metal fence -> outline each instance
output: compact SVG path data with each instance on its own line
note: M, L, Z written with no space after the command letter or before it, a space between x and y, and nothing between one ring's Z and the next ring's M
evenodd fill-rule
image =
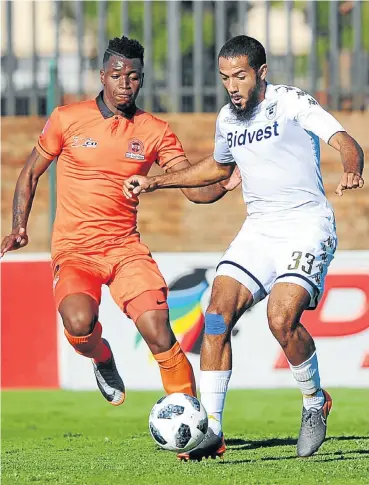
M269 69L268 81L280 84L295 84L316 96L322 104L332 109L367 109L369 94L369 2L357 1L346 2L330 1L185 1L42 1L2 0L3 28L2 65L1 102L3 115L45 114L49 66L50 61L55 62L58 70L58 85L62 94L61 103L92 96L99 90L99 70L108 39L124 34L139 39L145 47L145 84L139 104L149 111L162 112L215 112L224 104L226 97L217 72L217 55L224 42L236 34L246 34L258 38L266 47Z

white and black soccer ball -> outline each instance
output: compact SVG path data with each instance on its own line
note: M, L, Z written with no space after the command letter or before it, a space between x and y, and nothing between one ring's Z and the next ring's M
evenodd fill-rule
M152 409L149 418L149 426L150 432L155 442L162 448L170 451L179 452L189 451L199 445L204 438L208 428L208 419L206 410L198 399L189 395L182 393L173 393L158 400Z

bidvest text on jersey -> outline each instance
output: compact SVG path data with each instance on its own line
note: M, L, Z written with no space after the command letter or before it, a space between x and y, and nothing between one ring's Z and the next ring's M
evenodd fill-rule
M241 146L247 143L252 144L254 140L258 142L264 139L268 139L274 136L280 136L277 130L279 126L276 120L271 127L271 125L267 125L264 129L260 129L252 131L245 129L243 133L238 134L238 131L232 132L227 133L227 139L229 148L235 147L236 145Z

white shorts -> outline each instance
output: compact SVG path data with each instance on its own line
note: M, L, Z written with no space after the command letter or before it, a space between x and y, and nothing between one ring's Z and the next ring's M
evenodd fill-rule
M308 291L311 297L309 309L315 309L324 291L324 282L330 262L332 261L337 244L334 217L317 216L316 214L300 213L287 216L279 220L264 217L256 218L247 218L240 231L223 256L217 267L216 276L229 276L238 281L252 293L255 304L267 296L275 283L293 283L303 287Z

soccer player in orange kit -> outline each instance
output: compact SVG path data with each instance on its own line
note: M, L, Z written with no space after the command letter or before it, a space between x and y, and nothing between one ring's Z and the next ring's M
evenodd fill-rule
M135 101L143 83L143 47L136 41L123 36L110 41L103 60L103 68L100 73L103 90L96 99L75 103L55 109L46 124L18 179L14 195L12 233L2 241L1 258L5 252L22 248L28 243L27 224L39 178L57 157L57 209L52 238L52 263L55 299L64 324L66 338L78 353L91 359L98 387L107 401L114 405L123 404L125 397L125 387L116 367L109 344L102 336L102 327L98 320L102 284L108 285L113 299L125 314L133 320L159 365L165 393L182 392L196 396L196 388L192 367L176 339L170 326L167 299L167 285L148 249L141 241L137 228L137 212L138 198L126 199L121 192L123 181L133 175L147 175L154 161L167 172L184 169L190 165L178 139L165 122L137 108ZM236 175L225 183L197 189L182 189L187 198L198 203L210 203L220 198L240 182Z

